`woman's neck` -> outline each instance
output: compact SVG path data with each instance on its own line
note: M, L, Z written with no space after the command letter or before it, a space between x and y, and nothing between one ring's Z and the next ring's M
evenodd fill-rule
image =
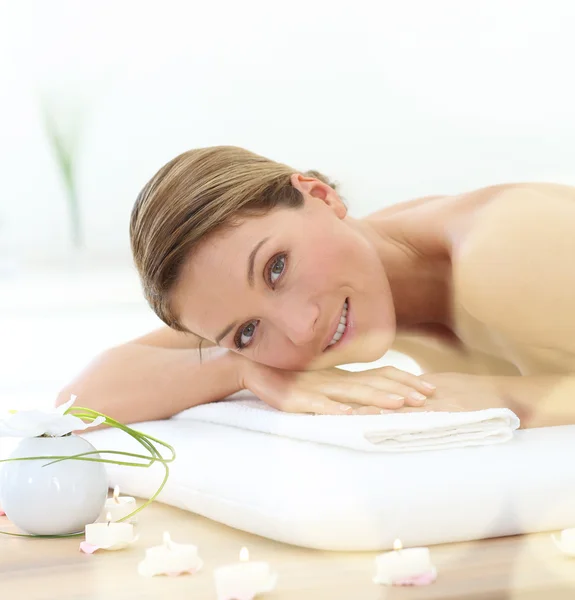
M450 257L444 253L434 255L421 253L404 241L389 239L382 243L380 256L384 270L389 282L395 308L398 329L407 329L430 325L441 325L451 328L451 264Z
M385 275L389 282L395 308L398 329L411 329L429 325L451 327L451 247L441 219L434 219L432 215L418 215L418 210L414 209L385 217L384 215L360 222L377 250Z

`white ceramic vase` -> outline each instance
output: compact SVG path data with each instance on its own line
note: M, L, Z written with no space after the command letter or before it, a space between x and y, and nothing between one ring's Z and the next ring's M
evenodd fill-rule
M107 474L103 463L70 459L47 466L52 460L46 459L7 462L0 464L0 505L10 521L26 533L37 535L60 535L81 532L85 525L96 521L105 503L108 490ZM70 456L96 450L89 442L75 434L61 437L40 437L23 439L10 456L14 458L38 456Z

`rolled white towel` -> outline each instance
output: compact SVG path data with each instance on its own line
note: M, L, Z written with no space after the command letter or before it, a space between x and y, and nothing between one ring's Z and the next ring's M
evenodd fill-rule
M236 399L232 397L223 401L194 407L176 415L173 419L188 419L219 424L311 442L326 444L370 452L408 452L495 444L509 441L520 424L518 417L509 409L493 408L470 412L401 412L378 415L344 415L340 416L295 414L285 413L272 408L254 397L248 397L244 394Z

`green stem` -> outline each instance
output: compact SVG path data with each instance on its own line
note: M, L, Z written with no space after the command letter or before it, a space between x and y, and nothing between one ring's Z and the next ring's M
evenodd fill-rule
M166 443L149 435L124 425L117 421L103 414L93 410L79 407L72 406L66 413L67 414L75 410L74 415L82 419L90 419L94 420L98 417L104 417L106 420L105 424L122 430L135 439L141 444L146 446L148 450L161 456L161 455L153 445L148 440L159 444L169 450L172 456L167 462L172 462L177 457L173 447ZM146 442L152 447L147 447L146 444L142 442L142 438L146 440ZM81 414L75 414L78 410Z
M110 464L116 464L121 466L125 465L148 468L155 462L164 462L163 460L142 455L135 453L124 452L112 450L98 450L79 454L57 457L45 457L48 459L55 459L51 462L42 466L45 467L70 459L84 460L94 462L102 462ZM92 454L113 454L125 456L130 456L133 458L140 458L148 461L148 463L127 463L123 461L115 461L106 459L90 458L81 458Z
M168 480L169 476L169 467L166 463L162 463L166 471L163 480L158 489L152 496L149 500L148 500L141 506L131 513L125 516L118 520L118 522L121 522L131 518L138 513L151 504L159 495L163 489Z

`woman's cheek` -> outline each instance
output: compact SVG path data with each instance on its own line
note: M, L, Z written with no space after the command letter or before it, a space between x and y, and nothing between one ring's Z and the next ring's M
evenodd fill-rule
M294 371L305 370L311 363L313 359L304 357L295 349L290 350L271 352L265 355L261 354L261 360L257 361L269 366L286 370Z

